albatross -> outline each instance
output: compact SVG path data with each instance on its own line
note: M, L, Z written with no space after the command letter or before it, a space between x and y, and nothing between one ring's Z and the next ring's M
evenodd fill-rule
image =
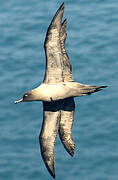
M64 2L57 11L50 24L47 31L45 40L44 45L46 60L46 69L43 83L36 88L24 94L22 98L14 102L16 104L21 102L38 101L43 101L43 122L41 132L39 136L39 140L41 153L43 160L49 172L54 179L55 177L55 168L54 147L56 140L58 132L62 143L67 152L73 157L74 155L74 151L75 145L72 136L72 129L74 118L74 113L75 107L74 98L80 96L85 96L100 91L108 86L92 86L78 83L73 80L72 73L72 69L68 55L65 48L66 32L67 20L66 18L63 22L62 19L64 12Z

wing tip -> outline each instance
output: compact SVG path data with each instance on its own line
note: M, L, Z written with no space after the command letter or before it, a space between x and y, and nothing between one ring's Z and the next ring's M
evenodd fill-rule
M53 29L57 29L57 34L59 34L61 28L62 22L61 23L64 12L64 5L65 7L64 3L65 2L63 2L56 12L49 26L46 34L46 38L44 44L44 49L46 45L46 44L51 38L52 33L51 32Z
M66 149L69 154L73 157L74 157L74 148L70 147L70 149Z
M59 9L63 9L65 7L65 3L63 2L60 7Z
M62 12L62 16L63 15L65 6L64 2L63 2L57 11L54 17L54 18L58 16L58 14Z
M50 148L48 148L47 140L44 139L40 133L39 138L40 148L42 157L45 165L48 171L53 178L55 178L55 161L54 158L55 160L54 155L54 149L53 145L50 150Z
M62 26L67 25L67 19L66 17L62 23Z
M67 152L73 157L74 157L75 144L74 146L74 144L70 145L68 143L68 147L66 144L63 144Z
M62 28L61 26L62 32L62 33L66 33L67 23L67 18L63 20L65 21L62 22Z
M64 133L66 132L59 130L59 136L62 143L67 152L73 157L74 157L75 144L72 137L70 137L69 142L66 137L67 137L67 134ZM65 137L65 135L66 135L66 136Z
M51 176L55 179L56 177L55 172L54 161L51 165L47 163L46 162L46 166Z

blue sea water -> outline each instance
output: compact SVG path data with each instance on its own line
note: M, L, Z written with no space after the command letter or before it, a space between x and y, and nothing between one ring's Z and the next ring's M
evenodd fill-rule
M65 12L64 17L67 17L68 22L66 46L73 68L73 76L75 80L85 84L96 85L108 85L109 87L100 92L96 93L92 95L75 99L76 103L75 119L73 129L73 136L76 146L75 154L74 158L69 156L63 147L58 137L55 146L55 155L56 179L73 180L118 180L118 92L118 32L118 0L81 0L75 1L69 0L65 0ZM42 0L25 0L15 1L17 0L5 1L0 0L0 5L0 180L42 180L52 179L45 167L40 152L38 137L41 129L42 121L42 102L25 103L14 105L13 102L29 90L39 85L43 80L45 69L45 58L43 44L45 37L46 31L51 20L56 11L62 2L61 0L44 1Z

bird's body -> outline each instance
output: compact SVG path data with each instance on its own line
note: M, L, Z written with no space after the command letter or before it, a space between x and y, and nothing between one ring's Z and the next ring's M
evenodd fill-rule
M55 101L59 100L64 99L70 96L70 93L68 92L72 92L70 90L70 85L69 87L66 83L50 84L42 83L39 87L33 90L32 92L34 95L35 96L36 94L36 100L43 101L52 102L50 101Z
M88 95L94 92L101 90L101 88L104 88L104 86L91 86L78 83L73 81L74 82L65 82L54 84L49 84L43 83L38 87L29 92L29 97L27 101L44 101L48 102L61 100L64 99L71 97L74 97ZM31 95L31 100L30 98ZM16 102L17 104L17 101Z
M75 145L72 136L72 129L74 118L75 105L74 101L74 97L81 96L90 95L90 94L101 90L107 86L93 86L81 84L73 80L72 73L72 68L65 48L66 32L66 28L67 22L66 18L62 23L62 18L64 11L64 2L58 10L55 15L47 31L46 37L44 45L45 52L46 58L46 68L44 80L42 84L38 87L24 94L22 98L14 102L16 103L32 101L43 101L43 122L41 132L39 138L40 146L42 157L47 168L51 175L55 178L54 147L56 139L58 132L62 143L69 154L72 156L74 155L74 151Z

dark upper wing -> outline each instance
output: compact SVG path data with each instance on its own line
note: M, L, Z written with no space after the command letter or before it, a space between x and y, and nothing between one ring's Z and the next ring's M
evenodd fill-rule
M60 107L58 106L58 102L43 102L43 114L44 118L43 119L43 123L41 131L39 138L40 146L42 157L47 168L50 174L55 178L55 174L54 151L54 147L58 131L60 118Z
M49 84L61 82L63 81L62 74L62 60L63 56L61 51L60 38L60 33L62 21L62 17L64 12L64 3L63 3L58 10L55 15L47 31L46 37L44 45L46 57L46 70L45 75L44 82Z

